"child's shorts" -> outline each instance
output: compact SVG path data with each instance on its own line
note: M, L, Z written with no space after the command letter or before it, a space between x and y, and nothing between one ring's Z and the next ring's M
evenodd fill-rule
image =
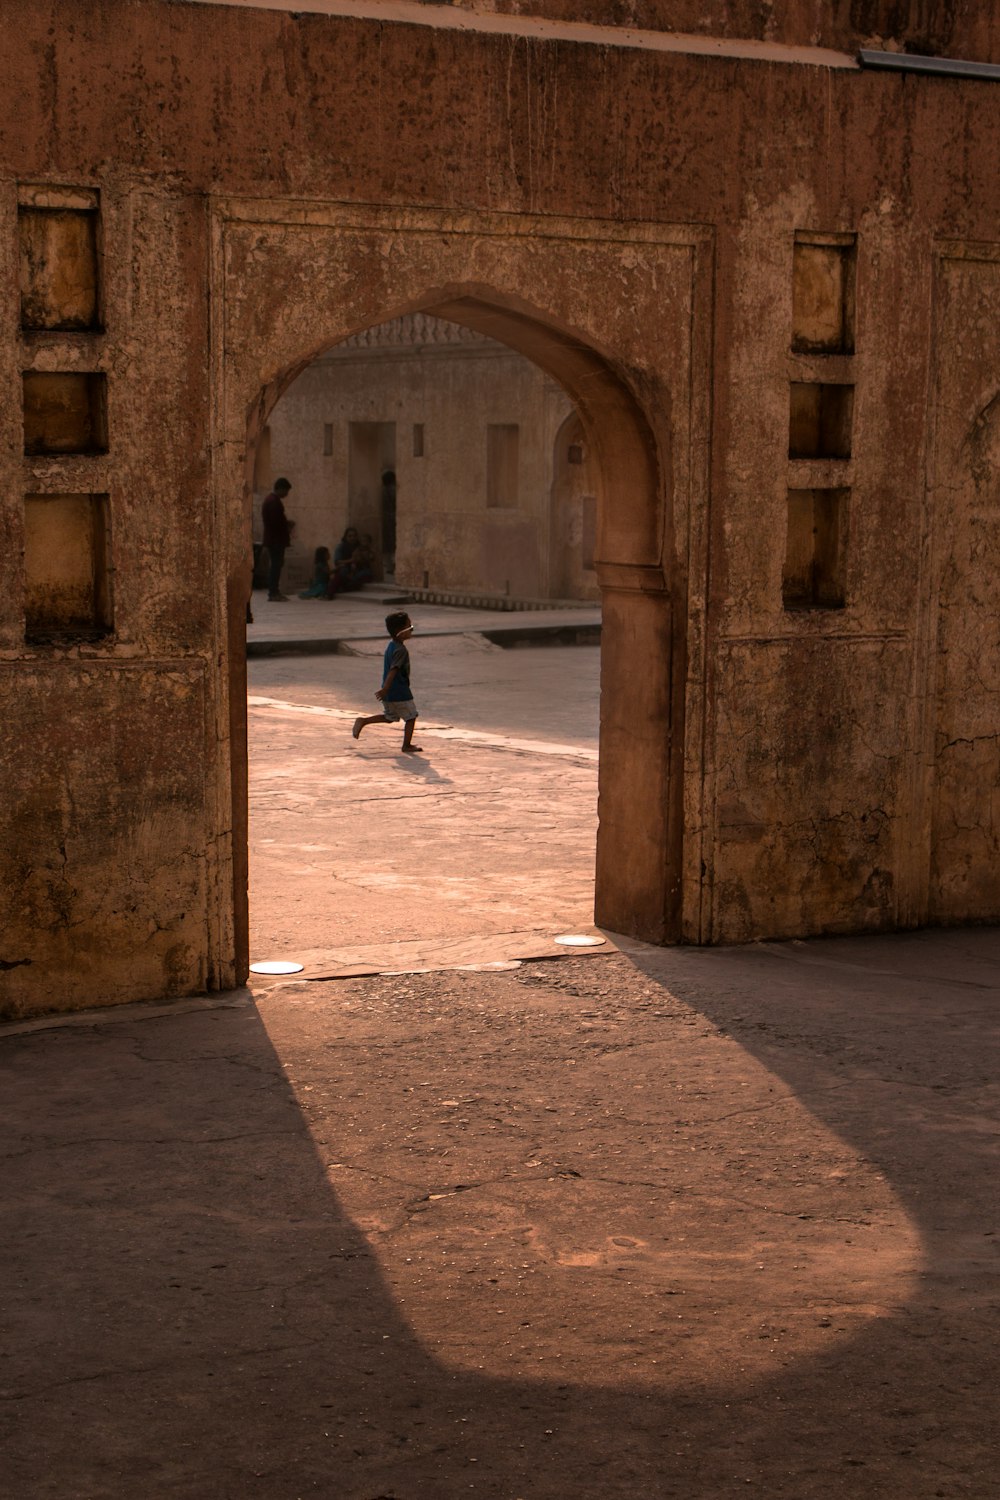
M418 711L414 700L393 700L386 699L380 700L385 717L391 721L409 721L418 718Z

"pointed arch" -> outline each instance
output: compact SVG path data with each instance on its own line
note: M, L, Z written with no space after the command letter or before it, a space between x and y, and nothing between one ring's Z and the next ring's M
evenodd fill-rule
M693 490L706 485L708 324L695 322L695 309L711 287L710 233L684 227L660 233L582 221L384 211L353 206L226 204L217 221L214 297L216 514L229 543L228 587L231 817L237 971L246 965L246 725L243 623L249 574L251 477L255 442L276 399L318 354L365 330L409 314L424 313L472 328L531 360L565 390L583 425L597 512L596 570L602 599L602 670L596 917L603 926L659 943L701 937L701 823L695 818L690 841L685 836L685 768L688 764L692 808L701 794L700 636L695 666L688 662L687 643ZM686 731L686 698L693 683L693 717ZM706 545L699 512L698 548Z
M555 380L565 391L579 413L601 493L598 497L599 529L596 554L604 565L648 568L650 584L665 583L663 568L671 547L670 507L666 481L670 471L669 456L663 452L668 424L655 433L637 391L633 390L625 373L577 331L489 286L436 288L379 310L362 322L350 321L335 333L314 339L276 369L265 371L248 410L248 456L253 450L275 404L304 369L323 353L364 330L418 311L465 326L518 352Z

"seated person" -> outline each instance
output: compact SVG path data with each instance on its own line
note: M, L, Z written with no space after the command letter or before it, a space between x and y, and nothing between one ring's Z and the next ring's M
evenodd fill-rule
M326 598L331 576L330 559L330 550L324 546L320 546L315 549L313 578L308 588L299 593L299 598Z
M349 525L334 550L333 567L326 597L332 597L344 587L352 571L352 562L354 554L360 543L357 529Z
M350 560L350 573L343 587L350 589L361 587L374 578L374 551L371 534L363 534Z

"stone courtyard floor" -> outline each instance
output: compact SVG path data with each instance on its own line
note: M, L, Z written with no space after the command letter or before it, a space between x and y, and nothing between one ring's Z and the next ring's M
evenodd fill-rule
M426 651L413 643L428 724L424 770L412 771L388 737L350 742L349 717L373 689L370 656L268 660L251 666L255 951L297 953L314 975L227 996L0 1028L0 1076L5 1118L0 1361L0 1494L13 1500L303 1500L633 1500L996 1498L1000 1422L999 933L986 929L715 949L658 949L616 938L585 956L528 959L515 968L447 969L446 962L491 964L588 926L594 814L593 719L579 709L583 682L594 699L596 653L590 648Z
M496 935L532 929L547 933L591 927L597 806L599 651L596 645L550 646L546 632L600 625L598 607L519 615L412 605L416 633L410 645L422 756L403 756L399 726L371 726L357 742L350 733L356 717L381 711L373 695L381 683L386 607L373 596L255 606L254 646L268 640L283 651L249 661L251 942L252 958L298 958L318 972L347 958L378 956L380 967L389 967L389 945L404 943L405 962L415 963L422 945L471 940L470 958L500 957ZM504 650L481 632L531 631L542 644ZM340 654L291 654L333 629L342 645Z

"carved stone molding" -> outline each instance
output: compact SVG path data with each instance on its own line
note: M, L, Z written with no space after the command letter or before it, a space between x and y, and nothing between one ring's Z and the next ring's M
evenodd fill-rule
M340 354L369 350L406 349L414 352L472 346L487 350L506 352L506 346L462 325L421 312L414 312L371 327L349 337L324 355L323 359L336 359Z

